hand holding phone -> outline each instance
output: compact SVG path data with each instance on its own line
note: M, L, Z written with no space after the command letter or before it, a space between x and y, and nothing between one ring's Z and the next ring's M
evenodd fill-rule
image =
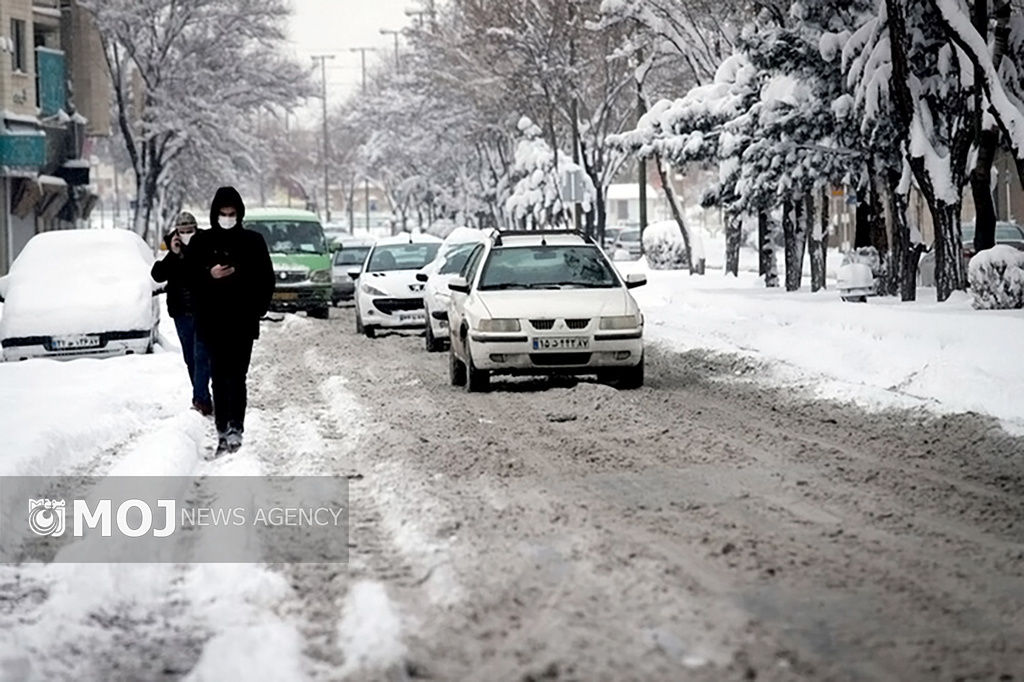
M211 276L215 279L222 279L235 273L235 267L228 265L215 265L210 271Z

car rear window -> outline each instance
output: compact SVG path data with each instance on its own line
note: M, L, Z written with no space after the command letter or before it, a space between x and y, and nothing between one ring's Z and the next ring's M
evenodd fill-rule
M618 280L599 249L592 245L582 246L548 246L499 248L492 250L485 264L479 283L479 290L512 289L610 288L618 285Z
M369 253L370 247L351 247L347 248L343 248L335 253L334 262L335 265L361 265L365 260L367 254Z
M997 242L1006 241L1021 241L1024 237L1024 236L1019 228L1013 225L997 225L995 233L995 238Z

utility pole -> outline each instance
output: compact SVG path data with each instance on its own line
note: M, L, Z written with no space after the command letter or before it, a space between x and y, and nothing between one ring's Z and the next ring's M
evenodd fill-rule
M381 35L392 35L394 39L394 56L396 73L401 73L401 69L399 49L399 39L402 33L402 31L383 28L379 30Z
M359 52L361 56L362 80L361 88L364 97L367 91L366 52L375 50L374 48L360 47L355 48L350 48L350 52ZM366 227L368 234L370 229L370 220L369 181L368 177L364 176L364 197L366 221ZM354 224L352 227L354 231Z
M329 150L328 127L327 99L326 60L335 58L334 54L324 54L312 56L314 63L319 62L321 70L322 82L323 117L323 163L324 185L324 208L325 222L330 222L331 218L329 202Z
M647 211L647 163L645 158L641 157L638 161L639 218L641 255L644 253L643 238L647 225L648 218ZM642 81L637 77L637 121L646 114L646 105L642 90ZM643 64L643 53L641 48L637 50L638 65L638 73Z

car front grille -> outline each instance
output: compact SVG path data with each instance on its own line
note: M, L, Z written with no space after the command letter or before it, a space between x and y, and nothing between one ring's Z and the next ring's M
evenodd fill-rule
M574 330L578 330L585 329L590 323L590 319L566 319L565 321L568 328Z
M373 300L373 306L383 313L390 315L399 311L405 311L422 310L424 306L423 298L382 298Z
M537 330L549 330L553 328L555 320L551 319L546 320L542 319L535 319L530 321L531 325Z
M286 284L293 283L299 283L307 280L309 276L308 272L300 271L279 271L275 273L275 278L278 283Z
M531 362L536 366L562 366L585 365L590 361L592 353L534 353L530 355Z

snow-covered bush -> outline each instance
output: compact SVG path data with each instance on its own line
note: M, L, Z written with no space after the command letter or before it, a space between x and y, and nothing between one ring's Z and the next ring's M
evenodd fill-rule
M992 248L980 252L971 259L969 266L969 284L974 307L978 309L1015 309L1024 308L1024 252L1007 245L997 245Z
M689 269L689 260L684 241L675 221L664 221L651 224L644 230L643 245L647 261L651 269L662 270Z

